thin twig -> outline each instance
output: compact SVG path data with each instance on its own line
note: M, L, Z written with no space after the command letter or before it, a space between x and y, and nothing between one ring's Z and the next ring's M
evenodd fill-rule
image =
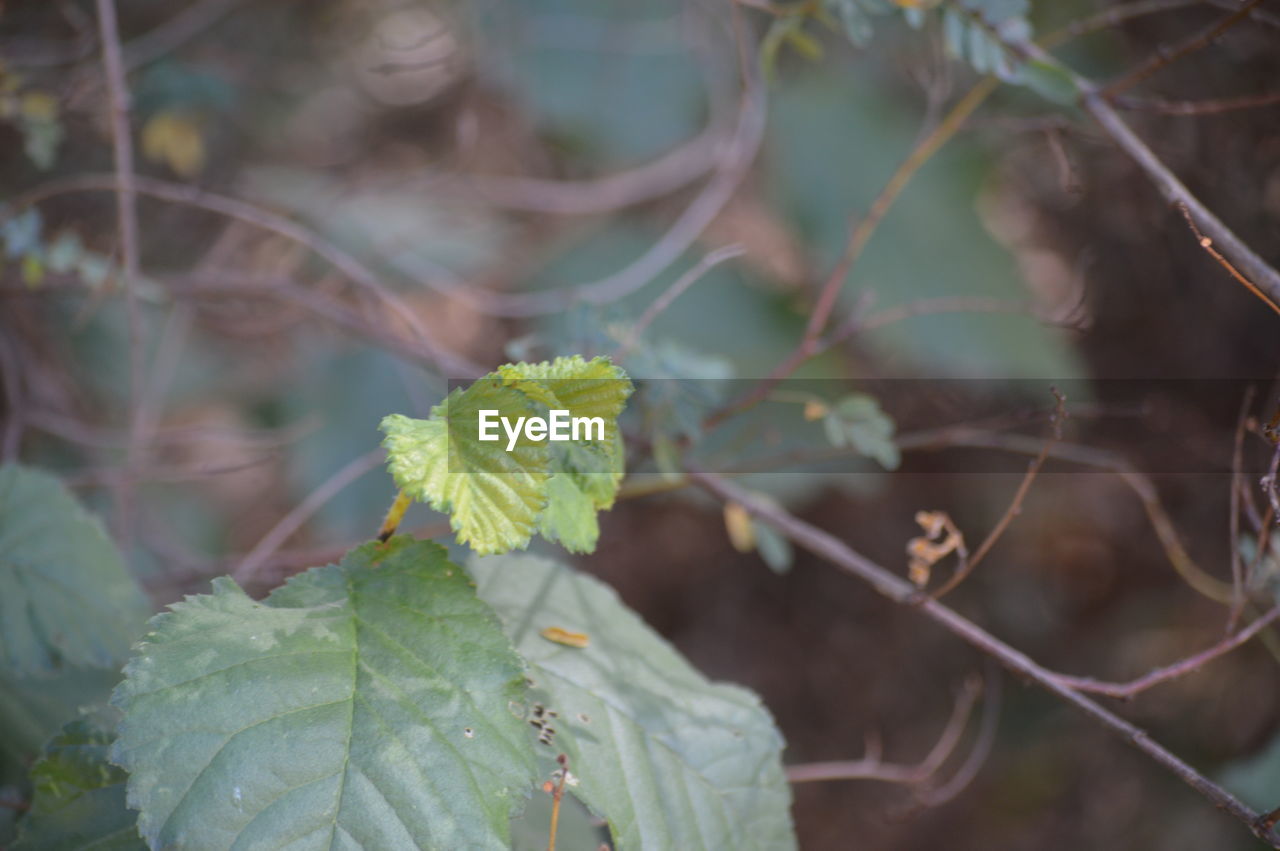
M1280 103L1280 90L1258 94L1200 100L1186 100L1176 101L1153 98L1137 98L1125 96L1117 96L1113 100L1117 107L1128 110L1151 112L1158 114L1181 116L1215 115L1235 111L1265 107Z
M825 349L822 337L846 279L877 227L911 179L928 160L949 141L987 97L998 87L998 79L989 76L984 78L960 100L934 128L917 144L891 177L874 201L866 216L851 228L840 258L823 284L801 340L794 350L748 393L714 412L707 419L706 426L711 427L734 415L752 407L768 397L773 388L808 360Z
M1201 247L1231 274L1231 276L1266 304L1280 316L1280 304L1269 298L1256 285L1243 275L1219 252L1213 247L1213 240L1202 233L1184 202L1176 202L1175 205L1183 215Z
M825 329L839 293L843 287L849 273L877 228L905 187L919 170L964 124L973 113L999 85L999 80L993 76L986 76L966 93L927 136L922 139L899 166L872 204L867 214L852 228L839 260L825 281L806 328L806 338L817 339Z
M1262 0L1247 0L1238 9L1211 25L1172 47L1161 45L1151 57L1141 65L1100 89L1099 94L1109 98L1142 81L1181 58L1208 46L1249 15Z
M976 739L965 761L947 782L935 788L923 788L916 791L920 805L927 807L936 807L954 798L970 784L986 761L995 744L1001 712L1001 680L999 668L995 661L988 658L989 669L984 678L985 683L982 718Z
M1121 149L1141 168L1163 197L1171 204L1184 203L1203 232L1230 258L1245 277L1266 293L1273 304L1280 304L1280 273L1261 258L1204 206L1133 131L1093 83L1063 65L1035 43L1010 38L988 22L984 17L958 0L945 0L980 26L993 38L1023 60L1043 63L1066 76L1075 87L1080 97L1080 104Z
M746 248L739 244L734 244L710 252L669 286L661 295L650 304L628 331L625 340L618 347L613 355L614 360L621 360L633 349L648 326L660 315L681 295L715 266L746 253Z
M1022 652L998 639L938 601L926 599L915 606L921 613L980 651L994 658L1014 673L1042 687L1116 734L1205 797L1213 804L1246 824L1253 833L1272 847L1280 848L1280 841L1259 823L1259 814L1217 784L1153 740L1146 732L1058 680L1056 674L1044 668ZM722 499L740 503L752 514L767 522L790 540L867 583L879 593L900 604L910 604L916 597L916 589L904 580L851 549L839 539L795 517L778 507L766 504L749 493L718 476L695 470L689 474L701 486Z
M1230 491L1228 527L1233 595L1226 630L1228 635L1235 631L1244 607L1248 578L1245 574L1240 548L1241 489L1243 482L1243 444L1246 425L1256 389L1251 385L1244 392L1233 441L1232 472Z
M1209 648L1172 664L1152 670L1147 674L1124 683L1100 681L1094 678L1072 676L1059 674L1055 675L1063 685L1076 690L1127 700L1157 685L1189 674L1246 643L1280 617L1280 605L1271 609L1244 628L1225 638Z
M557 761L560 766L559 773L559 779L552 792L553 802L549 830L549 837L547 851L556 851L559 817L566 784L569 776L568 759L567 755L562 753L557 756Z
M117 224L120 243L121 271L126 306L129 342L129 382L130 440L126 452L126 467L136 463L140 449L138 412L144 396L143 336L145 332L136 289L140 268L133 150L130 126L130 97L122 55L114 0L95 0L101 34L103 66L109 97L115 173L115 192L117 204ZM126 480L119 493L120 531L128 551L132 538L132 490Z
M1061 440L1062 423L1066 419L1065 398L1055 387L1052 391L1056 401L1054 410L1050 418L1050 431L1044 440L1042 449L1030 463L1008 507L988 534L971 556L963 561L961 565L944 584L931 595L935 600L940 599L964 581L976 568L992 549L1015 518L1020 514L1027 494L1046 461L1055 443Z
M435 363L451 377L462 378L475 376L485 372L479 366L434 344L416 313L396 294L383 285L375 274L352 255L299 223L254 204L187 185L145 177L135 177L133 187L137 194L206 211L247 223L257 228L277 234L302 245L338 270L351 281L387 306L413 333ZM97 175L89 174L49 182L10 201L11 209L17 210L59 195L90 191L116 191L118 184L114 175Z
M981 690L979 678L967 679L957 697L949 720L927 755L918 763L886 763L880 757L879 748L868 746L868 754L859 760L828 761L791 765L786 768L788 782L796 783L841 780L866 780L898 784L915 785L929 781L952 754L960 740Z
M1204 0L1138 0L1138 2L1124 3L1109 7L1100 12L1074 21L1039 38L1038 43L1047 49L1055 47L1069 40L1100 30L1114 28L1131 19L1151 14L1174 10L1199 4Z
M232 573L233 578L242 585L252 579L263 563L286 541L305 524L307 520L344 489L379 465L384 457L383 449L375 449L350 461L314 490L300 503L277 522L250 551Z

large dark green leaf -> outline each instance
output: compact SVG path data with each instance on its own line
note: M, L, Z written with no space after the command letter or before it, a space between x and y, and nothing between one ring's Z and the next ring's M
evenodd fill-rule
M112 667L123 660L150 607L100 523L85 511L54 477L33 469L8 464L0 469L0 601L0 666L19 676L53 671L62 665Z
M757 696L739 687L708 682L681 655L620 602L613 591L596 580L551 561L527 556L503 556L473 560L470 567L482 598L499 612L513 641L529 664L534 696L555 716L538 717L554 751L567 753L577 784L572 793L608 820L617 849L783 849L795 847L789 810L790 792L780 761L783 740ZM550 627L587 634L590 645L578 648L546 639L541 632Z
M113 700L125 713L112 759L130 771L129 804L140 810L139 829L153 848L505 848L510 816L533 783L534 754L518 712L523 691L522 666L492 612L478 600L466 574L435 544L400 537L355 549L339 564L307 571L259 603L249 598L230 580L218 580L211 595L191 597L155 619Z

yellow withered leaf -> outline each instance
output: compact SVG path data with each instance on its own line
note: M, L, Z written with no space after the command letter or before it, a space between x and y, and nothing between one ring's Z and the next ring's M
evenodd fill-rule
M164 162L177 174L184 177L192 177L202 169L205 161L205 151L204 140L196 123L189 117L173 112L160 112L150 118L144 126L142 134L143 150L146 157L154 162Z
M589 636L584 633L570 631L559 627L552 626L541 629L540 634L544 639L555 643L577 648L586 648L590 642Z
M745 553L753 551L756 544L754 527L750 516L746 509L740 504L735 502L727 502L724 508L724 521L729 538L735 550Z

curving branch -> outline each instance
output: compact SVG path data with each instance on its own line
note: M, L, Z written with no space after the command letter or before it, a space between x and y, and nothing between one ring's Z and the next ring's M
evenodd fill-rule
M1025 680L1032 682L1069 704L1123 739L1198 792L1216 806L1241 821L1260 839L1273 848L1280 848L1280 840L1257 812L1151 738L1148 733L1062 682L1057 674L1043 667L1022 652L1000 640L940 602L920 595L910 583L853 550L834 536L795 517L779 507L765 503L748 492L718 476L692 469L688 474L693 481L720 499L739 503L750 513L768 523L791 541L828 561L843 571L867 583L880 594L901 605L914 607L925 616Z
M1081 106L1107 134L1115 144L1133 160L1170 205L1184 205L1191 218L1243 275L1268 296L1273 303L1280 304L1280 273L1257 254L1193 194L1119 115L1108 99L1104 89L1068 68L1034 43L1019 39L1011 39L989 23L980 13L955 0L949 0L951 5L961 11L1019 59L1048 67L1061 74L1074 86Z
M383 285L375 274L352 255L295 221L254 204L187 185L136 175L132 182L136 194L209 212L242 222L299 243L334 267L352 282L381 302L408 327L433 362L451 377L462 378L477 376L485 371L478 365L437 345L432 341L420 319L402 299ZM11 200L11 209L17 210L59 195L93 191L117 191L119 180L115 175L89 174L52 181Z

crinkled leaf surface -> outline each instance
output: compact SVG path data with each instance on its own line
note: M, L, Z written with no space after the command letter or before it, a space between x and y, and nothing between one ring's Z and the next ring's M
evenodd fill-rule
M57 479L40 471L15 465L0 466L0 663L14 674L48 673L62 665L112 667L123 661L151 608L101 524L81 507Z
M137 813L126 807L126 773L108 762L108 750L115 734L101 722L86 718L71 722L47 744L41 757L31 770L35 793L30 810L21 823L19 838L13 851L78 851L91 848L113 851L145 851L146 847L137 831Z
M510 636L530 666L534 694L557 713L553 748L569 754L571 771L581 779L572 793L608 820L617 849L784 849L796 847L789 811L790 791L779 759L784 742L756 695L735 686L711 683L619 601L614 592L596 580L551 561L528 556L505 556L473 560L470 567L481 597L498 611ZM552 626L588 634L591 643L583 649L544 640L539 631Z
M113 700L125 713L111 758L130 772L129 804L140 810L139 831L154 848L377 848L477 849L506 847L510 816L534 781L534 756L521 719L512 711L523 695L522 665L490 609L479 600L464 571L448 561L443 547L402 537L358 547L339 564L314 569L291 580L259 604L228 580L218 580L212 594L190 597L155 619Z
M488 376L464 390L455 390L433 410L431 420L419 420L399 415L387 416L382 423L390 470L397 484L416 500L427 502L437 510L449 513L460 543L468 543L479 553L495 553L526 546L536 528L536 520L546 501L545 484L549 474L548 445L521 439L509 453L505 435L495 442L479 441L479 410L497 410L500 417L520 418L532 414L532 404L526 396Z
M611 508L624 470L623 445L616 421L633 389L625 373L602 356L588 361L577 355L547 362L508 364L464 390L456 390L424 421L393 414L382 421L390 469L398 485L411 496L449 514L459 541L486 555L526 547L535 531L577 553L594 549L599 533L596 511ZM581 433L578 440L533 442L523 432L510 452L505 428L496 429L499 441L479 440L479 411L491 409L514 424L519 417L547 417L549 409L568 410L570 418L599 418L605 424L602 437Z

